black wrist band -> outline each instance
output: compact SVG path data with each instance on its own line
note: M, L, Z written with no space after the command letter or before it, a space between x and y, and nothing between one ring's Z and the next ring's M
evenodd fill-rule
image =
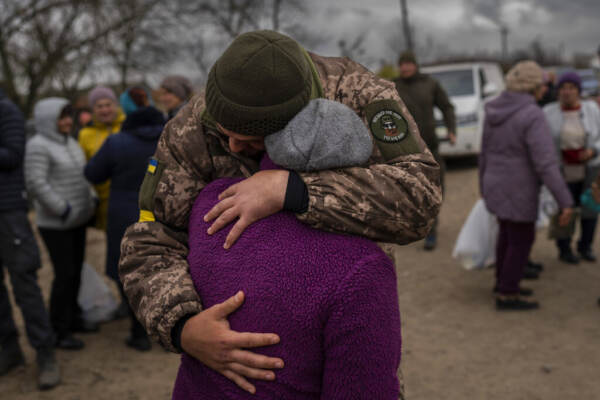
M188 314L177 321L171 332L171 338L173 346L177 349L178 352L183 352L181 345L181 336L183 328L185 324L190 318L194 316L193 314Z
M297 213L303 213L307 211L309 198L308 195L308 191L306 185L301 178L298 173L294 171L290 171L286 191L283 209L287 211L291 211Z

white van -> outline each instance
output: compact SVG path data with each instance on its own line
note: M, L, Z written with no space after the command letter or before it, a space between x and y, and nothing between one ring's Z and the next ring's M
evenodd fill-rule
M445 157L454 157L476 155L480 152L484 112L484 104L502 92L505 88L502 70L499 64L490 62L472 62L468 63L447 64L420 68L422 72L430 75L438 81L446 91L455 109L457 128L457 143L453 146L448 142L447 131L443 123L441 112L435 108L434 113L436 120L436 133L440 141L439 153Z

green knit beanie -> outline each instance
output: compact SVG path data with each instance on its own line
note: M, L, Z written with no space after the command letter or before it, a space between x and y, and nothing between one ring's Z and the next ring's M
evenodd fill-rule
M398 64L409 63L413 63L413 64L417 65L417 62L415 54L412 51L408 50L400 54L398 61Z
M310 65L301 47L294 40L277 32L264 30L246 33L237 37L212 67L208 77L205 96L207 111L213 119L227 129L243 135L264 136L283 129L287 124L310 100L312 84L312 74Z

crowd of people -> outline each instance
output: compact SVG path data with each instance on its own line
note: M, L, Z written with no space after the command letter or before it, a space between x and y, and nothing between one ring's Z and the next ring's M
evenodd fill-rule
M25 123L19 109L0 92L2 112L0 160L3 192L0 201L0 262L9 272L16 301L23 313L30 344L37 350L38 382L40 389L50 389L60 382L60 371L53 349L78 350L84 348L84 342L73 334L96 332L100 329L98 323L84 319L78 300L86 243L86 230L91 227L106 232L107 244L106 275L115 281L122 295L121 305L115 317L130 316L131 330L125 344L143 352L150 349L151 345L145 330L131 311L118 274L120 243L126 228L139 219L138 191L145 174L148 160L154 153L164 125L192 96L192 85L185 77L175 75L165 78L158 93L164 113L153 106L152 97L145 87L134 86L122 93L119 100L111 88L98 86L87 94L88 106L75 110L68 100L56 97L44 98L36 103L33 112L35 135L25 143ZM4 282L0 286L0 306L2 318L0 325L0 376L24 362ZM48 312L43 302L36 275L40 265L39 251L27 217L28 197L32 200L35 213L35 224L50 257L54 273Z
M427 251L435 249L437 218L442 200L444 162L439 154L433 108L441 108L451 144L456 140L456 120L452 104L439 82L420 72L414 53L403 53L399 60L400 78L390 83L350 59L325 57L305 51L295 40L273 31L255 31L238 36L211 68L204 93L194 97L191 83L182 76L167 76L160 85L160 112L147 88L135 85L118 96L109 87L99 86L88 92L88 108L74 109L65 98L44 98L35 105L33 113L36 134L25 144L24 120L16 106L0 93L0 175L7 194L0 197L0 263L9 270L16 300L24 315L28 339L37 352L40 389L57 386L61 373L53 349L81 350L86 344L74 334L99 331L99 325L83 318L77 302L88 227L104 231L107 239L106 274L115 281L122 298L117 315L130 317L131 329L125 344L141 352L151 349L151 338L168 350L184 353L172 398L245 398L247 392L260 394L261 398L403 398L400 321L393 256L373 242L407 244L424 238ZM571 71L560 76L556 86L558 102L548 101L548 77L536 63L526 60L515 65L506 75L507 90L486 105L480 164L480 186L483 199L500 224L496 261L496 306L499 311L535 309L539 303L522 299L533 291L521 286L534 240L541 182L549 188L560 210L555 219L559 257L563 262L595 261L592 245L600 199L600 110L596 103L581 100L581 79ZM4 283L0 284L0 376L24 362ZM36 225L52 262L54 277L47 313L36 279L40 255L28 220L25 190L33 201ZM576 255L571 246L575 214L580 214L581 234Z

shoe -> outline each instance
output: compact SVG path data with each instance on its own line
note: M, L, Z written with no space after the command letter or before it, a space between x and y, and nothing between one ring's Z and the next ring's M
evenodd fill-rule
M521 287L519 290L519 295L529 297L527 296L532 296L534 292L532 289L528 288ZM498 293L498 291L497 287L494 287L493 289L493 293Z
M528 266L527 265L523 273L523 279L531 280L535 280L539 279L539 276L540 272Z
M126 301L121 301L121 302L115 311L113 317L114 320L117 320L129 317L129 307Z
M11 370L19 366L23 366L25 362L23 354L19 345L15 339L14 343L7 344L0 352L0 376L7 374Z
M425 240L424 247L425 250L430 251L434 250L436 246L437 242L437 238L436 234L429 234L426 238Z
M529 260L527 264L527 265L529 268L537 270L538 272L542 272L544 269L543 264L534 262L530 260Z
M147 336L143 336L137 337L130 336L126 341L127 346L132 348L141 352L149 351L152 348L151 343L148 337Z
M72 332L81 333L95 333L99 331L100 327L98 323L89 321L82 319L80 319L74 323L71 329Z
M579 258L574 254L570 251L568 252L561 252L559 255L559 260L563 261L565 263L575 265L579 263Z
M523 311L537 309L539 308L539 304L537 302L521 300L521 299L517 297L515 298L508 298L504 299L500 298L496 298L496 309L499 311Z
M71 335L68 335L61 338L58 338L54 347L66 350L81 350L85 346L84 342L77 338Z
M37 354L38 374L38 386L40 390L47 390L57 386L60 382L60 371L59 366L56 360L54 350L51 348L43 348L38 350Z
M591 250L592 249L588 249L583 251L578 251L580 258L581 259L585 261L591 262L595 262L597 259L596 257Z

